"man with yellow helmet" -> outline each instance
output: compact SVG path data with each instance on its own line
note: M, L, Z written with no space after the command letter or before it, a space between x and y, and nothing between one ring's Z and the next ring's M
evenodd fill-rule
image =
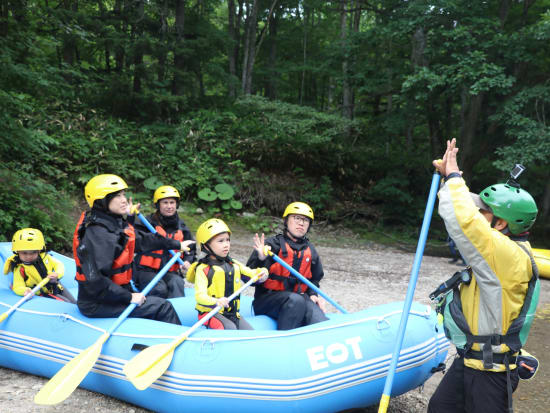
M154 191L153 202L157 211L146 218L154 226L157 232L163 236L180 241L194 240L192 233L185 223L178 215L177 211L180 200L180 195L177 189L172 186L160 186ZM180 265L176 263L155 286L148 295L158 296L164 298L175 298L185 296L183 275L195 260L195 248L191 247L190 251L186 252L182 257L184 264ZM171 256L165 249L138 253L135 258L136 270L132 276L138 289L142 289L153 279L156 273L170 260ZM141 223L136 223L136 229L147 233L147 228Z
M94 176L85 186L85 197L91 209L82 214L75 230L73 241L73 251L76 264L76 277L79 286L77 304L80 311L88 317L118 317L132 302L138 305L129 317L139 317L180 324L180 320L170 302L160 297L147 297L132 290L131 284L134 253L155 250L185 250L193 241L182 242L155 234L135 231L132 222L134 218L130 213L132 209L132 202L127 200L125 191L128 187L120 177L110 174Z
M266 257L263 252L264 243L268 245L272 251L315 285L318 286L324 274L320 258L316 250L306 236L314 219L313 211L310 206L302 202L293 202L287 206L283 214L284 229L283 233L267 239L256 234L254 240L255 248L246 265L252 268L265 267L269 268L269 278L262 284L256 287L253 305L255 314L259 315L264 314L276 319L279 330L286 330L327 320L324 311L324 302L316 293L296 278L283 266L270 257Z
M447 149L442 161L434 161L434 165L445 181L439 192L439 214L444 221L447 231L470 267L453 285L452 279L438 288L432 295L438 302L438 311L443 318L444 330L450 341L456 346L458 355L442 380L429 402L428 413L486 413L512 411L512 394L518 384L518 367L523 368L517 355L527 338L538 300L539 288L538 273L528 240L528 231L536 220L537 208L534 199L515 182L522 169L521 165L506 184L491 185L478 195L470 193L457 164L457 153L456 140L447 141ZM447 289L441 287L451 284Z
M17 231L12 238L12 250L14 254L6 260L4 267L4 275L13 272L13 284L12 288L15 293L22 296L30 293L32 288L39 284L43 279L48 278L49 282L34 294L76 304L76 301L70 292L64 288L60 281L64 274L64 266L62 262L56 259L46 252L44 237L40 230L32 228L25 228Z

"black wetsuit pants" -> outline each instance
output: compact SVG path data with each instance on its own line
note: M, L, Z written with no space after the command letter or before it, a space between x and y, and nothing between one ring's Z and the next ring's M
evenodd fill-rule
M185 296L184 288L185 284L183 277L177 273L173 272L167 272L157 283L151 291L150 290L149 296L155 296L163 298L176 298ZM140 270L134 271L133 279L139 291L143 290L156 275L158 272Z
M508 412L508 400L506 372L492 372L477 370L465 366L463 357L457 357L449 368L429 402L428 413L503 413ZM511 384L514 391L517 387L519 379L517 369L512 369L511 374Z
M256 315L265 315L269 316L277 321L278 330L287 330L320 322L328 319L318 305L311 300L308 295L285 291L275 291L269 290L254 299L253 304L254 311Z
M178 316L174 308L170 302L162 298L153 296L147 296L145 303L140 306L135 307L128 317L143 318L155 320L175 324L181 324ZM118 317L130 304L88 303L80 301L77 303L81 313L88 317L95 318L99 318Z

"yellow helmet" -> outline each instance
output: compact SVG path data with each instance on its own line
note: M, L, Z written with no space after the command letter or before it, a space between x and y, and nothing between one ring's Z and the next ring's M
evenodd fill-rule
M96 200L104 199L109 194L117 192L129 188L123 179L116 175L110 174L102 174L94 177L89 180L85 187L85 198L91 208Z
M314 219L314 215L313 211L311 207L305 203L301 202L293 202L287 206L283 214L283 218L284 218L291 214L297 214L305 216L309 218L313 221Z
M212 238L217 235L222 233L227 232L231 234L229 227L221 220L216 218L212 218L204 222L198 227L196 235L196 240L201 244L205 244Z
M160 200L166 198L175 198L178 200L180 199L180 195L177 189L171 186L160 186L155 190L154 194L153 201L155 204Z
M45 247L45 243L43 235L41 231L37 229L31 228L25 228L17 231L14 235L12 239L12 250L15 254L20 251L42 251Z

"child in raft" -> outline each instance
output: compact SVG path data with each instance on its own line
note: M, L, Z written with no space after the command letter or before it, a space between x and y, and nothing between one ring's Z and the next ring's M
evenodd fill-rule
M207 255L191 266L188 271L187 276L188 281L194 282L196 305L199 320L217 306L221 306L222 310L205 324L207 328L216 329L229 329L252 330L252 326L239 314L240 300L239 296L229 301L227 297L231 295L241 287L241 279L247 281L261 273L258 283L262 283L267 279L268 273L266 268L251 269L229 257L231 232L229 228L222 220L214 218L203 222L197 230L196 239L200 248L204 249Z
M64 265L59 261L54 258L45 251L45 243L43 235L40 230L32 228L25 228L17 231L12 238L12 250L14 254L6 262L4 266L4 275L13 272L13 284L12 289L17 295L25 296L31 293L31 289L40 283L46 278L50 279L42 288L36 291L35 295L37 295L72 303L76 303L75 299L69 291L65 289L59 280L63 277L64 271Z

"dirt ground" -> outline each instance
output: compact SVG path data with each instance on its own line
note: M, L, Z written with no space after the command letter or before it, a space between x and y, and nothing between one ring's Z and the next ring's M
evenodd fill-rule
M367 307L404 299L414 258L414 249L410 252L371 243L346 245L337 239L318 239L314 232L312 239L316 244L323 261L325 276L321 286L326 293L351 312ZM0 400L1 410L8 413L39 412L80 412L147 413L144 409L89 391L78 389L64 402L56 406L36 406L31 400L46 381L42 378L0 368ZM541 295L537 315L526 348L538 357L542 367L532 382L522 382L514 395L515 413L521 413L549 411L548 389L550 384L550 295L550 280L542 280ZM428 294L460 267L448 262L448 258L442 257L425 256L422 262L415 295L415 301L429 304ZM425 412L428 400L443 376L438 373L425 383L423 387L391 400L388 412L393 413ZM232 257L246 262L252 246L252 233L234 233L232 239ZM363 409L355 409L354 413L377 413L377 405ZM450 355L447 361L449 365L452 360Z

